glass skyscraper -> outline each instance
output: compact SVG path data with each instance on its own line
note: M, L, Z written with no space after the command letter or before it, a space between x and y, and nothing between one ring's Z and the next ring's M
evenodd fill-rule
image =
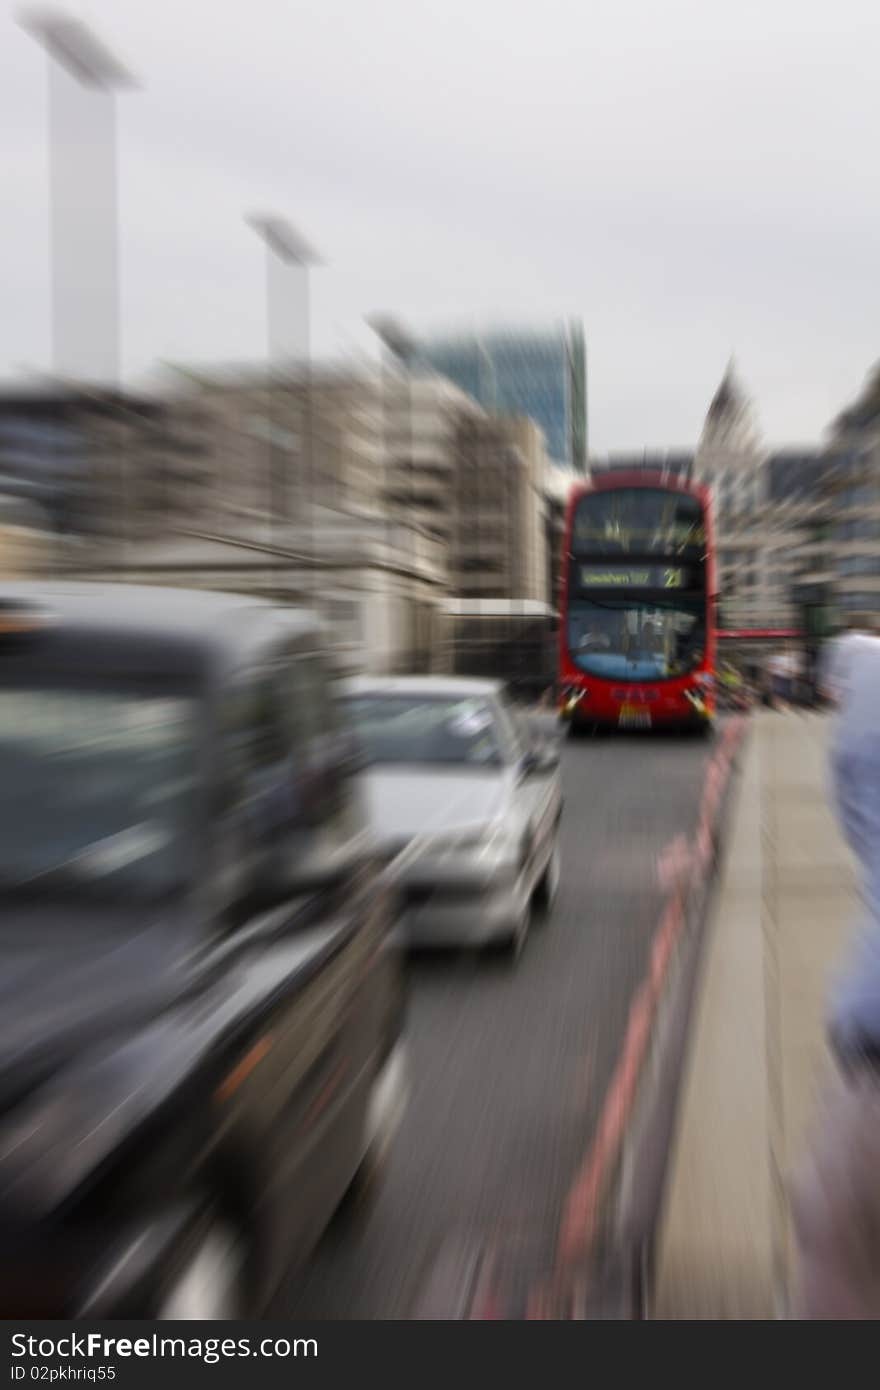
M543 431L550 457L581 472L586 472L587 446L586 350L582 326L573 324L553 330L498 331L418 341L410 359L450 379L489 411L530 416Z

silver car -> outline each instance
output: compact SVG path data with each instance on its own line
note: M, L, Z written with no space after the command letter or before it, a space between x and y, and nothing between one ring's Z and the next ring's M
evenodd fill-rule
M411 945L503 946L518 954L526 938L535 904L548 911L557 890L560 869L557 833L562 807L558 744L555 739L539 740L523 714L507 699L500 684L492 681L437 677L361 678L345 683L344 695L367 762L364 777L369 817L385 858L396 863L404 905L404 930Z

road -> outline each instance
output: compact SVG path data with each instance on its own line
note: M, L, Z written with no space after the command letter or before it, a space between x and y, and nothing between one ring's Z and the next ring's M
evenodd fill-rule
M497 1244L513 1287L549 1270L565 1200L588 1149L626 1027L630 1001L646 970L650 940L663 902L656 871L657 855L676 833L692 829L708 745L698 740L668 737L609 737L565 742L563 757L565 809L560 833L564 876L551 920L535 927L516 967L456 955L412 962L409 1037L413 1095L381 1189L352 1225L332 1228L305 1274L283 1290L271 1316L305 1319L397 1319L417 1316L443 1265L458 1254L469 1242Z

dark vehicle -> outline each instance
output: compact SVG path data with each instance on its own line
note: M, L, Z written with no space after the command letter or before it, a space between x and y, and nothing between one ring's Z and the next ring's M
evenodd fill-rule
M352 748L328 692L316 626L311 616L234 597L126 587L19 585L0 590L0 924L3 954L0 1083L0 1308L5 1317L233 1317L259 1314L285 1271L305 1260L349 1188L383 1152L402 1100L402 973L392 938L391 894L375 861L359 804Z

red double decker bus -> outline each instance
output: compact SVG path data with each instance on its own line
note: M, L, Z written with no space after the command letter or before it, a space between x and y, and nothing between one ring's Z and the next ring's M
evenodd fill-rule
M715 560L708 491L703 486L642 470L610 473L573 489L567 505L560 612L559 682L561 716L569 721L573 731L607 724L622 727L684 726L709 731L715 718Z

